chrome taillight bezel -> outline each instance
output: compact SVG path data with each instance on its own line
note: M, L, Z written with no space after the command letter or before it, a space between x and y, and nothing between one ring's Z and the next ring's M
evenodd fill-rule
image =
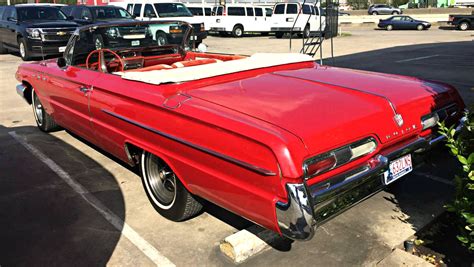
M368 137L344 146L329 151L310 158L306 160L303 164L303 173L305 179L309 179L327 172L372 153L377 149L378 145L377 140L373 137ZM330 158L331 157L335 157L335 162L333 166L322 171L318 172L309 173L309 166ZM358 155L354 155L353 151L358 148L368 144L374 144L364 153L359 153Z

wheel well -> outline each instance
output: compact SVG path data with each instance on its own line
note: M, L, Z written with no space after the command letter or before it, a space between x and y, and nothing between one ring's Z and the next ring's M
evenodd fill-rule
M124 147L125 149L125 151L130 163L135 166L136 164L137 166L140 162L140 157L144 149L141 148L133 144L129 143L125 143Z
M31 105L32 103L31 95L32 91L32 87L31 84L30 84L26 81L22 81L22 84L27 87L26 88L24 92L24 97L29 104Z
M236 27L240 26L243 31L244 29L244 28L242 24L238 24L234 25L233 29L237 28Z
M465 20L461 20L460 19L459 24L464 23L468 23L466 24L471 25L471 22L469 20L463 19Z

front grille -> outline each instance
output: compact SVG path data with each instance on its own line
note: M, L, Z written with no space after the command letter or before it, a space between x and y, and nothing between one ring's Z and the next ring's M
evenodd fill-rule
M45 29L41 29L42 34L41 34L43 42L44 41L50 41L67 42L75 30L75 28L43 28Z

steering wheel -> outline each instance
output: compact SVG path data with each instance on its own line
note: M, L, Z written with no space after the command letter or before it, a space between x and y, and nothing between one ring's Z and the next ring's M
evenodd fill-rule
M124 62L120 56L116 53L113 51L109 49L98 49L91 52L90 52L86 59L86 68L89 69L97 69L102 72L109 72L109 68L115 68L114 72L115 71L123 71L124 67ZM93 63L89 63L91 56L95 54L98 54L98 62ZM106 62L104 54L109 53L113 55L115 59L113 59L108 62Z

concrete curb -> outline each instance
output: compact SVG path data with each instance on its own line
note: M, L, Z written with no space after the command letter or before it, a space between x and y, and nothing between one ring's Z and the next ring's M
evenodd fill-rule
M276 241L280 236L273 232L269 230L263 229L258 226L254 225L246 229L242 230L227 237L223 240L219 246L220 251L226 258L230 259L233 263L238 264L243 262L254 256L259 254L271 248L270 244Z

